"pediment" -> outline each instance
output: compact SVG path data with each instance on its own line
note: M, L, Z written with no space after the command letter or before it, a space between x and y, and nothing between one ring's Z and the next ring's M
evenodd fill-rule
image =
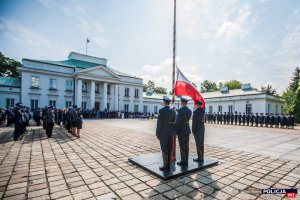
M102 77L109 78L119 78L119 76L110 70L105 67L101 66L98 66L90 68L77 71L78 74L87 75Z

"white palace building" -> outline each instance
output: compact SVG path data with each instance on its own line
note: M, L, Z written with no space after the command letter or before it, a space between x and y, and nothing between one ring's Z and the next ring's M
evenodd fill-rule
M22 78L0 77L0 107L13 106L16 102L21 102L32 109L45 106L52 105L58 108L62 108L69 107L74 104L79 105L82 109L111 110L116 110L133 112L156 113L162 106L162 94L148 93L143 92L143 79L123 73L107 66L107 59L71 52L67 60L59 61L55 61L28 59L22 59L22 65L19 69ZM222 91L206 93L202 94L206 101L206 112L234 112L283 113L283 99L279 97L265 94L251 88L250 84L243 84L242 89L230 90L222 87ZM177 97L175 106L179 108L179 102ZM189 101L189 107L193 108L193 102Z

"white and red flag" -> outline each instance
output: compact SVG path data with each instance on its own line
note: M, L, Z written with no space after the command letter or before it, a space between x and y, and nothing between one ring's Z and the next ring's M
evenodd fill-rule
M202 108L206 107L205 106L205 101L203 97L202 97L200 93L193 85L184 75L177 67L177 79L175 84L174 91L176 96L187 96L191 97L194 101L198 100L202 102Z

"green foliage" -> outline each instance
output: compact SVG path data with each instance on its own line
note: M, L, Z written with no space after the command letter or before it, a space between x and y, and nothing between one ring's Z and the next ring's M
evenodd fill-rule
M16 77L20 77L20 75L18 71L17 72L17 68L22 66L23 65L19 62L4 56L0 51L0 76Z
M147 84L145 84L143 88L143 92L147 92L147 90L148 88L155 89L155 85L154 81L149 80Z
M211 92L218 91L219 88L218 87L216 83L215 82L211 82L211 81L206 80L202 82L200 86L200 90L202 93L207 92Z
M162 94L167 94L167 89L162 87L156 87L154 90L155 93Z
M261 92L262 92L269 95L276 95L277 93L275 88L271 88L273 87L270 85L266 85L268 86L261 86Z
M153 89L155 93L162 94L167 94L167 89L162 87L155 87L155 85L154 81L149 80L147 84L144 85L143 89L144 93L145 91L146 93L149 88Z
M228 87L229 90L237 89L241 89L241 85L242 83L240 81L236 80L230 80L232 81L228 81L224 83L224 86Z
M286 90L283 94L283 97L285 101L284 106L285 113L290 114L290 113L295 115L297 124L298 123L300 123L300 89L298 81L299 81L300 76L299 72L300 72L299 68L296 68L294 73L293 74L292 81Z

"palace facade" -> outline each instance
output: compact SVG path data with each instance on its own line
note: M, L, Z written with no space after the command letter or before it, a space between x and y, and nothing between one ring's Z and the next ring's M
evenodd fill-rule
M50 105L60 108L71 107L74 103L83 109L110 110L116 110L132 112L157 113L162 106L162 97L165 95L143 92L143 80L139 78L116 70L108 66L106 58L100 58L82 54L71 52L66 60L60 61L25 59L22 60L22 65L19 69L22 78L0 77L0 107L11 106L20 101L25 105L33 109ZM229 90L223 87L221 91L202 94L206 101L206 112L234 112L283 113L283 99L279 97L265 94L251 88L250 84L243 84L241 89L235 90ZM179 98L176 98L175 106L179 108ZM194 103L190 100L188 106L192 108Z

